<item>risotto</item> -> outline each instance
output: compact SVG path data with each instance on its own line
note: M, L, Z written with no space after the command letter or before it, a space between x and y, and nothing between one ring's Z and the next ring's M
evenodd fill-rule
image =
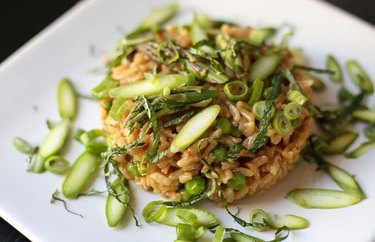
M151 35L141 35L123 40L118 49L121 53L110 62L110 74L107 79L107 84L111 87L107 95L103 96L101 102L101 118L104 130L112 142L112 147L128 147L125 152L115 157L125 178L134 181L140 188L158 193L165 197L175 201L185 201L205 191L209 199L219 202L223 199L230 202L261 192L284 179L297 162L310 134L313 120L308 105L312 92L310 87L312 83L301 71L292 68L297 64L297 59L286 45L268 44L263 38L259 43L248 41L249 36L255 36L257 30L232 24L222 23L206 26L198 21L190 27L178 26L169 26ZM171 148L173 142L186 124L202 111L215 105L220 106L219 113L201 134L196 134L201 127L190 126L191 140L186 141L187 145L176 150ZM187 187L190 182L198 179L205 189L196 192ZM205 30L204 34L198 34L201 29Z

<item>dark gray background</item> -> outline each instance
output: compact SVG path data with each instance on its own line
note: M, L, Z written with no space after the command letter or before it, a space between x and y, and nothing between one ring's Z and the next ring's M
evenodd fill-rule
M51 0L47 1L39 0L18 0L14 1L1 1L0 6L0 63L30 39L67 10L79 1L76 0ZM375 0L326 0L326 1L359 17L375 26ZM7 223L0 217L0 242L27 242L30 241Z

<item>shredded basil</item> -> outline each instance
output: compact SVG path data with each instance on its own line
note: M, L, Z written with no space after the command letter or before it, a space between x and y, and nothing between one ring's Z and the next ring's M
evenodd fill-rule
M60 192L56 189L54 193L52 194L50 202L52 204L54 204L56 200L57 201L62 202L65 210L70 213L78 216L82 218L84 217L84 216L78 213L72 211L68 208L67 203L65 200L59 197L58 198L59 193Z
M161 127L161 129L164 129L174 125L176 125L186 121L196 113L192 111L191 111L187 113L186 113L183 115L179 117L168 121L164 123Z

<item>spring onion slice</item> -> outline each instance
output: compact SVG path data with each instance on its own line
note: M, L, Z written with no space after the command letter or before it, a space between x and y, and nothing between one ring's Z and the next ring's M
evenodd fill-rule
M269 228L271 224L271 220L268 214L264 210L260 209L255 209L251 211L249 217L249 222L253 224L257 224L257 226L254 226L253 229L257 231L263 231Z
M39 154L44 158L48 158L48 157L57 153L61 150L65 142L70 130L70 123L71 123L68 119L64 119L52 129L49 132L47 136L41 145L39 149Z
M121 120L129 106L129 103L127 99L122 97L119 97L113 101L111 108L109 110L109 115L113 120L117 121Z
M318 92L323 91L326 87L324 83L321 79L314 75L310 74L309 73L309 77L313 80L313 83L311 87L314 91Z
M328 70L334 71L334 74L330 75L331 80L335 83L341 83L343 78L342 77L342 71L339 64L338 63L336 59L332 55L328 55L327 58L326 62L326 66Z
M263 80L270 76L271 74L275 72L280 63L281 59L281 54L279 51L275 51L264 55L260 57L255 61L250 68L249 73L248 79L251 83L257 79Z
M63 157L55 155L50 157L45 161L44 165L46 170L58 175L63 174L64 174L69 170L70 166L69 161L68 161Z
M363 133L365 136L367 138L372 141L375 141L375 126L367 126L363 128Z
M251 94L250 98L248 102L249 105L252 106L259 100L262 94L264 83L262 80L258 79L256 79L253 83L251 88L250 90Z
M107 150L107 142L106 138L105 138L102 130L98 129L93 129L83 133L79 136L79 140L86 148L86 150L94 154L100 155L103 152Z
M346 66L348 70L349 75L355 85L358 87L364 92L368 94L373 93L373 85L371 79L357 61L353 60L349 60L346 64Z
M361 156L371 150L375 148L375 141L370 141L368 142L362 143L361 145L352 151L348 153L345 154L345 157L350 158L357 158Z
M371 124L375 124L375 110L370 110L364 109L366 110L357 110L352 113L352 116L357 119L368 123Z
M298 104L302 106L303 105L304 105L307 100L308 102L308 100L300 91L296 90L293 90L289 92L287 97L288 99L289 100Z
M325 166L325 168L329 174L340 187L346 192L362 199L365 198L365 195L361 188L357 182L354 178L354 177L344 170L339 167L327 162Z
M110 76L107 76L105 80L104 80L94 88L91 91L92 96L96 98L97 99L102 99L108 97L108 93L110 89L117 87L119 85L119 81L114 79L109 75Z
M250 44L258 47L262 45L267 39L275 35L275 34L277 30L275 28L267 27L266 28L262 28L251 30L249 36L249 42Z
M224 89L223 89L226 96L230 101L236 101L243 100L247 95L249 90L246 82L242 81L233 81L228 83L227 82L224 86Z
M242 233L239 231L237 232L231 232L230 234L231 238L235 240L237 242L265 242L265 241L259 238L249 235Z
M65 78L65 79L61 80L58 86L58 107L60 115L62 119L68 119L73 120L75 117L77 113L78 104L77 99L77 95L75 90L70 80Z
M180 241L195 241L195 230L191 225L182 223L178 223L176 227L177 240Z
M262 100L255 103L252 108L252 111L256 118L256 119L260 120L264 117L266 104L266 103L267 102ZM271 117L273 117L275 113L275 109L274 106L272 106L271 111Z
M29 168L28 166L28 171L34 172L37 173L41 173L45 171L45 158L42 157L38 152L34 157L30 156L30 158L31 162ZM32 159L33 158L35 159Z
M170 88L171 90L178 87L184 85L188 80L188 76L180 74L172 74L170 75L164 75L156 76L157 81L153 84L150 80L146 79L141 81L136 82L112 89L109 92L109 96L112 97L117 98L121 97L126 98L130 98L137 97L142 95L149 96L161 94L166 87Z
M275 116L272 121L273 127L279 135L284 136L288 136L292 134L294 129L292 125L292 123L290 119L286 118L282 112L278 112Z
M13 144L16 149L21 152L29 155L33 154L35 149L29 142L24 139L20 137L14 137L13 140Z
M309 221L304 218L303 217L291 214L287 214L283 218L279 217L278 215L273 223L273 224L275 227L280 228L284 226L288 227L291 230L295 230L304 229L308 227L309 225Z
M213 242L223 242L225 234L225 228L220 225L216 228L216 229L213 240Z
M174 3L161 7L156 8L151 11L145 18L142 22L139 27L141 29L156 29L161 25L165 23L170 20L173 16L175 16L178 11L178 5Z
M169 150L173 153L179 152L183 150L196 141L213 123L218 115L220 111L220 105L212 105L202 110L187 121L183 127L176 136L173 141Z
M79 194L83 192L83 191L90 182L95 174L100 162L100 157L89 152L85 151L79 156L72 167L69 171L64 180L62 186L62 192L65 197L71 199L77 198Z
M127 208L128 207L124 205L129 203L130 199L130 192L127 186L121 179L117 179L117 180L113 182L113 188L117 194L119 194L118 198L117 198L111 194L108 194L106 202L105 211L108 226L112 227L116 227L117 226L122 222L126 212ZM119 199L120 201L117 200Z
M171 64L175 62L179 59L179 53L177 50L175 45L170 41L167 41L160 43L157 48L156 53L157 56L162 63L167 65Z
M302 106L295 102L289 102L283 109L283 114L287 119L291 120L295 120L299 118L301 116L302 112Z
M287 199L295 204L305 208L314 208L327 209L340 208L350 206L355 204L361 201L361 198L346 192L326 189L320 189L308 188L306 189L296 189L288 193L286 196Z
M344 153L347 149L358 137L358 133L350 132L351 131L347 131L345 132L340 134L334 137L330 140L328 141L328 145L327 152L333 154L337 154Z

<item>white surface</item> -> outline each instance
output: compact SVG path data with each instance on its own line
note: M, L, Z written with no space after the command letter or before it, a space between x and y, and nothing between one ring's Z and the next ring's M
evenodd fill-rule
M121 35L118 29L131 30L152 7L162 4L166 1L95 0L82 2L25 46L0 66L0 80L2 91L0 98L1 128L0 135L0 215L34 241L58 242L75 241L172 241L176 238L174 229L156 224L145 224L140 217L141 210L148 201L160 199L158 195L148 193L132 187L134 192L133 203L142 224L141 228L137 228L129 217L121 229L111 229L106 226L104 211L105 197L82 198L77 201L69 201L68 205L71 209L84 215L84 219L65 212L61 204L49 204L50 197L56 188L60 187L62 177L49 174L38 175L25 172L24 156L15 151L11 141L14 136L19 135L36 144L41 142L46 133L45 119L58 120L58 113L56 105L56 86L61 77L68 76L73 80L80 93L88 94L91 88L101 80L102 76L90 74L89 70L101 66L100 54L110 52ZM374 79L375 75L375 32L372 27L318 1L306 0L290 0L286 1L270 0L257 1L253 0L204 0L193 0L181 2L185 13L194 10L202 10L214 17L237 21L243 24L256 25L290 23L297 28L291 44L303 47L313 65L322 67L327 53L333 53L342 63L349 58L358 59ZM289 190L298 187L336 187L325 174L314 172L315 167L302 162L285 181L264 193L242 201L237 204L241 209L241 217L247 219L249 210L256 208L262 208L272 213L283 214L291 213L306 217L311 223L310 227L302 231L293 232L288 241L359 241L366 242L375 240L375 226L373 222L375 207L375 164L371 158L375 151L357 160L334 159L338 164L355 175L367 195L367 199L357 205L348 208L333 210L310 210L297 207L283 198ZM83 127L87 129L100 126L97 104L86 100L80 100L80 113L74 127ZM230 217L221 209L208 202L201 205L216 214L225 226L238 228ZM73 141L66 156L73 161L82 150L81 146ZM103 179L99 179L94 186L99 189L104 188ZM92 57L89 53L90 46L95 46L96 55ZM272 239L272 233L260 235L266 239ZM211 241L212 236L206 233L206 238L199 241ZM331 99L334 95L327 92L326 98ZM39 111L34 111L33 106L37 106ZM250 229L245 229L249 233L253 233Z

